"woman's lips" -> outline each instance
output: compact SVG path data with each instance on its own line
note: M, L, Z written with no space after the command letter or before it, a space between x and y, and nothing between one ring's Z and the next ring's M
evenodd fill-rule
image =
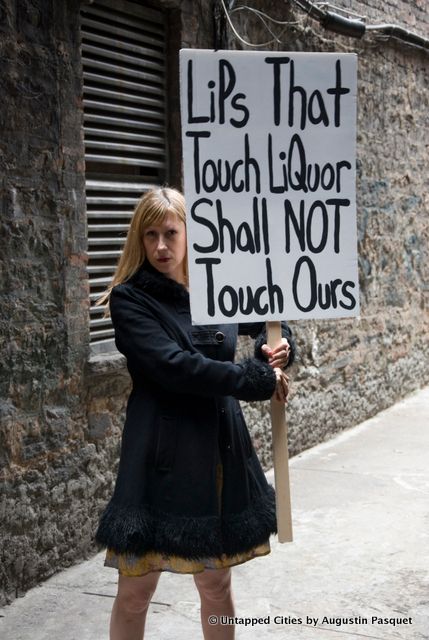
M158 262L165 263L169 261L171 259L167 257L162 257L164 258L158 258Z

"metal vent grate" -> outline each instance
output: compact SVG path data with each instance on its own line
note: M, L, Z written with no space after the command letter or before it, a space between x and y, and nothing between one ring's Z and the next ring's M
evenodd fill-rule
M123 246L135 202L146 189L165 182L167 175L166 136L166 23L164 13L127 0L96 0L81 10L84 128L86 171L86 196L88 223L88 267L91 303L90 314L90 336L94 351L103 351L113 346L113 329L109 320L103 318L104 308L94 306L95 301L110 282Z

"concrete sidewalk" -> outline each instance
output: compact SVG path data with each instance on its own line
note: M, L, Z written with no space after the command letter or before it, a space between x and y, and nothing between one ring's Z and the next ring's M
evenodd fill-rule
M271 554L233 568L233 583L238 621L235 634L238 640L285 638L289 640L360 640L364 638L383 640L428 640L429 633L429 387L362 424L294 458L290 467L294 535L294 543L280 545L273 537ZM58 574L0 611L0 636L2 640L107 640L110 611L116 589L116 571L103 567L103 553L92 559ZM192 577L164 573L149 610L145 639L150 640L185 640L201 638L198 599ZM244 626L245 617L262 618L258 624Z

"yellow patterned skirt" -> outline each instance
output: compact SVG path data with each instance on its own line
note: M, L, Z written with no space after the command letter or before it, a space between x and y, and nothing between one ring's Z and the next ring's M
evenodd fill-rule
M104 566L118 569L120 575L131 577L143 576L152 571L167 571L175 573L188 574L198 573L208 569L219 569L241 564L256 557L267 555L271 552L269 540L245 552L232 555L223 554L219 557L211 557L189 560L176 555L169 555L158 552L148 552L142 555L125 554L118 554L111 549L107 549ZM222 465L220 462L217 466L217 487L220 505L223 478L222 473Z

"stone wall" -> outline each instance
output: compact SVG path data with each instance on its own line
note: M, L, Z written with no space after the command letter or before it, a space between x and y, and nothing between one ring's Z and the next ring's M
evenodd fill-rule
M99 513L110 495L118 453L119 437L130 380L121 358L90 359L88 322L89 294L86 267L86 226L81 63L80 59L79 0L59 2L40 0L0 1L1 90L2 94L0 153L2 214L1 219L2 292L1 327L0 473L0 602L7 601L62 568L93 552L93 535ZM190 29L189 47L212 38L211 11L202 3L183 2L183 18L178 11L179 2L163 2L171 12L172 33L178 41L184 17ZM175 171L180 177L180 155L177 98L170 115L176 120Z
M4 98L1 113L0 164L2 171L1 243L3 304L1 309L0 482L0 601L6 601L94 550L92 539L99 513L110 495L115 474L129 381L122 356L91 356L89 352L81 69L79 47L79 1L0 0L1 87ZM428 283L425 164L424 133L427 127L425 95L428 56L395 41L353 40L327 32L309 18L282 33L284 50L350 50L359 52L358 213L362 316L359 320L293 322L301 357L293 372L293 393L288 412L292 455L371 415L428 381L427 311ZM190 47L239 46L226 27L217 1L214 22L211 0L151 2L168 9L170 20L170 88L169 131L172 185L181 183L177 58L173 52L181 45ZM427 34L428 11L423 1L405 2L390 2L388 19ZM265 405L251 404L245 408L264 465L270 465L269 422ZM232 17L241 34L255 42L269 39L261 22L253 15L237 12ZM301 19L302 14L283 3L262 0L251 4L280 19ZM343 2L343 6L367 13L375 21L387 20L379 2Z
M0 518L1 538L1 599L11 596L53 572L60 563L68 564L82 554L82 539L89 539L90 525L87 508L81 498L93 491L93 474L87 471L95 448L86 438L86 413L82 372L88 357L88 291L86 273L86 239L81 94L81 77L78 22L79 2L5 1L0 5L1 89L2 96L0 149L1 183L1 246L2 266L1 353L0 454L1 476Z
M361 40L345 37L326 30L317 22L296 9L285 12L278 3L261 1L251 4L274 18L302 22L284 30L272 22L271 27L283 43L271 45L276 49L288 51L333 51L356 52L358 56L357 212L361 315L359 319L292 322L299 349L299 358L291 373L292 381L291 398L287 412L289 429L290 451L292 455L368 418L429 381L429 323L428 302L429 279L428 174L425 169L427 149L424 137L428 126L427 97L429 53L408 46L395 39L380 39L369 33ZM391 1L388 5L370 0L359 2L343 0L334 4L367 16L367 23L395 23L428 37L429 12L426 4L419 0L412 2ZM271 451L265 435L270 429L267 409L255 404L246 408L254 439L261 444L260 455L267 465L271 463ZM246 10L233 12L232 18L239 34L252 43L265 42L272 37L254 14ZM227 48L248 49L228 30ZM235 9L249 3L235 2Z

